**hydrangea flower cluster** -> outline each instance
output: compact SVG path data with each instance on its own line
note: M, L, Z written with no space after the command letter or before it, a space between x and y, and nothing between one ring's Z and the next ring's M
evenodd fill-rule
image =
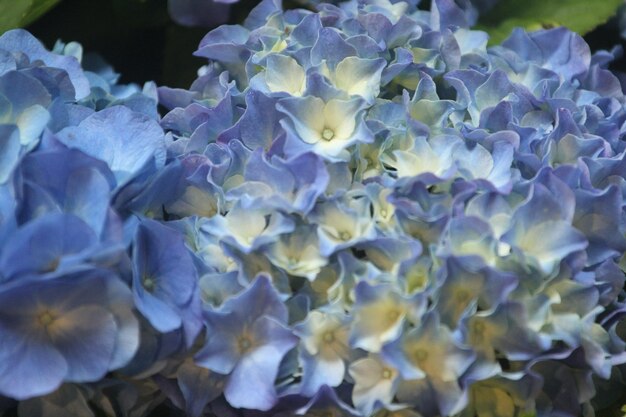
M82 49L77 43L57 44L51 53L27 31L15 30L0 35L0 271L0 413L12 403L6 399L22 400L20 415L45 415L31 399L62 389L53 395L76 391L74 384L100 381L111 371L127 366L145 341L140 339L141 326L132 285L132 264L127 253L134 232L124 215L125 200L143 176L150 176L165 166L167 139L158 122L156 85L149 83L142 90L136 85L117 85L117 75L97 58L81 67Z
M263 0L241 26L221 26L206 35L195 54L210 59L190 89L119 86L111 69L98 62L80 64L81 50L77 44L59 44L50 53L25 31L11 31L0 37L0 96L3 118L0 157L0 394L24 416L86 415L144 416L157 406L170 406L189 416L308 416L485 417L594 415L592 401L601 382L619 377L626 359L624 282L626 167L625 97L619 79L607 69L616 52L591 52L581 37L563 28L528 33L518 30L500 46L487 49L487 34L469 29L475 17L452 0L434 0L431 11L419 10L414 2L360 1L318 5L318 11L284 10L278 0ZM160 120L157 102L170 111Z

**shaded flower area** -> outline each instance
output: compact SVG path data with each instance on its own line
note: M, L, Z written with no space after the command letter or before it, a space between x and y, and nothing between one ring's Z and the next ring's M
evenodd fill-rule
M208 60L189 89L118 84L118 75L101 61L83 60L80 44L58 42L51 52L24 29L0 35L0 411L22 417L179 415L232 417L272 416L439 417L592 416L618 399L626 370L625 285L626 109L621 77L607 69L620 51L592 53L582 37L561 27L527 33L518 29L501 45L487 48L488 35L472 29L477 11L450 0L433 0L431 11L418 10L416 2L350 1L285 11L278 0L263 0L241 25L224 25L206 34L195 54Z

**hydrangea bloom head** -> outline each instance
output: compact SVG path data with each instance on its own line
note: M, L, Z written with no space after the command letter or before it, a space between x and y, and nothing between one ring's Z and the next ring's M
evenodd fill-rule
M283 10L280 2L264 0L241 25L222 26L205 35L196 54L209 60L190 89L119 87L106 73L79 69L77 48L68 44L48 53L21 31L0 37L6 63L0 78L0 140L0 242L0 326L3 362L17 365L0 375L0 394L46 408L60 395L105 409L118 408L128 414L166 402L192 415L291 415L402 416L545 415L576 416L590 409L595 391L626 362L623 334L624 294L625 99L618 78L607 69L607 53L592 54L580 36L561 28L528 33L518 30L500 46L486 48L486 34L469 29L477 17L466 1L434 0L431 12L418 9L415 2L355 1L317 5L315 10ZM156 111L156 98L170 111L161 119ZM43 360L51 364L44 378L37 378ZM117 388L136 391L137 396L117 396ZM81 336L98 349L85 350Z

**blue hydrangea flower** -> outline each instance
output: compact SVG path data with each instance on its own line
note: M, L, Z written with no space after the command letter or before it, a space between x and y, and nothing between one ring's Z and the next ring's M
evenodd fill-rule
M18 71L11 71L0 76L0 96L2 100L2 113L0 117L2 124L8 124L17 125L19 132L20 144L28 149L35 146L39 137L50 119L50 115L46 109L50 105L51 99L50 95L43 85L36 79Z
M264 70L255 75L250 81L251 85L257 90L269 94L279 94L297 97L302 96L306 89L306 70L292 57L280 54L272 54L267 56Z
M93 382L102 379L108 371L122 367L129 362L137 350L139 342L138 322L132 312L132 297L130 291L117 277L106 271L94 270L43 282L24 283L20 285L4 286L0 292L0 327L2 331L2 355L3 371L0 380L0 393L18 400L51 393L64 382Z
M320 65L318 71L329 81L331 86L335 89L338 95L344 95L347 97L358 96L364 99L369 103L373 103L380 91L381 78L382 72L386 63L382 58L374 59L366 59L355 56L347 56L334 66L329 68L326 61Z
M312 96L297 98L286 98L279 101L277 109L289 116L281 122L283 127L287 132L287 140L284 146L285 153L290 156L296 156L308 151L312 151L329 160L344 160L348 158L347 148L358 142L371 142L371 136L362 119L362 111L365 105L361 99L342 100L333 98L328 101Z
M7 281L49 278L66 273L90 268L90 258L103 250L100 246L96 234L82 220L71 214L52 213L38 218L28 223L11 236L12 245L4 250L0 259L2 270L3 279Z
M479 14L494 4L435 0L430 12L419 10L414 2L354 1L315 5L316 11L283 11L277 1L263 1L241 26L223 26L204 37L196 54L210 61L189 91L160 90L171 111L162 125L174 135L169 151L183 161L190 152L198 162L193 185L219 195L219 207L189 228L189 240L207 272L202 281L208 308L229 305L259 271L268 272L293 312L294 330L301 338L298 358L292 354L280 378L286 399L272 403L280 416L299 408L286 397L310 397L301 414L332 410L342 414L463 415L490 407L472 397L478 392L491 393L500 413L553 409L541 390L552 393L554 385L536 377L553 368L567 374L575 362L582 375L606 376L609 365L623 361L610 327L624 315L619 296L623 280L616 263L623 246L618 202L624 195L623 142L619 140L623 118L622 94L616 80L606 68L611 54L592 55L580 37L562 28L528 33L516 31L503 45L487 49L487 35L470 29ZM235 225L254 223L250 245L243 242L239 231L224 226L227 218L240 219L243 207L252 215ZM293 225L256 243L259 227L284 216ZM591 397L584 391L569 398L584 408ZM334 342L323 344L323 336L332 329ZM342 403L351 396L357 411ZM392 379L380 376L387 366ZM203 349L217 342L208 338ZM275 380L266 384L273 394ZM230 405L240 404L232 393ZM585 305L572 310L565 305Z
M235 246L239 249L246 253L252 252L260 247L276 240L277 236L290 232L294 229L294 222L289 217L285 216L278 212L274 212L270 210L255 209L252 207L246 207L241 204L235 203L225 216L214 216L202 227L208 232L218 237L224 242Z
M346 370L346 362L351 356L348 340L348 330L349 317L339 311L311 311L305 321L294 328L296 334L301 338L300 357L303 368L303 378L300 391L305 396L312 396L323 386L333 387L340 385L344 378Z
M322 159L314 153L308 153L286 160L276 156L269 157L258 151L253 153L247 161L243 183L230 190L229 197L235 199L240 199L250 206L257 205L287 212L295 212L306 214L310 212L318 199L325 191L329 182L329 173Z
M601 387L619 380L624 362L624 200L626 193L623 78L608 68L617 51L593 53L581 37L561 27L529 33L517 29L502 45L487 48L488 35L472 29L479 15L496 1L433 0L430 11L418 8L418 2L360 1L309 2L311 9L284 10L279 0L263 0L241 24L218 27L203 38L195 55L209 59L189 89L118 84L119 76L105 63L87 57L78 43L58 43L51 52L20 29L0 36L0 326L4 370L0 379L0 396L21 400L17 411L37 415L58 411L51 402L64 397L80 410L95 406L106 414L136 415L157 407L180 409L190 415L317 415L433 417L437 416L592 415L593 406L607 401ZM179 12L192 3L171 1L170 10ZM222 17L218 13L190 18L187 23ZM156 101L169 111L161 120Z
M277 266L294 276L305 277L313 281L320 271L322 267L327 264L327 257L322 255L320 251L318 235L313 227L307 226L296 227L293 233L281 236L276 242L268 246L267 251L268 258Z
M336 200L323 203L318 205L316 210L310 217L319 224L317 228L322 256L327 256L336 251L373 238L376 234L369 216L369 205L367 200L363 199L354 199L345 203Z
M563 204L563 200L557 202L546 189L537 183L534 188L528 202L518 208L511 219L511 229L501 238L512 247L514 251L519 250L520 255L524 257L526 262L532 263L537 269L546 274L552 271L560 260L573 252L583 250L588 246L587 240L583 234L571 225L571 213L567 213L558 206ZM543 232L547 229L551 230L551 234L547 237Z
M106 162L115 175L119 186L124 185L148 163L153 163L158 167L164 165L165 151L165 141L163 132L156 122L123 106L116 106L94 114L88 117L77 126L67 127L56 134L57 139L69 147L81 150L88 155Z
M133 294L136 307L158 332L170 332L183 327L187 346L191 345L201 328L200 305L197 287L197 273L191 257L179 233L155 221L145 220L138 226L133 244Z
M19 29L15 29L4 33L0 38L0 49L9 53L12 57L12 62L8 65L3 65L3 68L10 69L26 69L32 66L52 69L57 68L63 70L68 76L75 95L72 99L81 100L90 94L90 86L89 82L84 74L79 62L75 56L57 54L46 50L42 43L25 30ZM20 56L26 57L26 62L23 61ZM8 60L8 56L3 59Z
M195 357L196 363L220 374L228 375L224 388L224 394L227 400L232 406L263 410L268 410L278 401L274 383L280 362L286 353L296 345L297 339L285 325L287 318L287 309L281 301L269 278L261 275L244 291L235 297L230 298L216 311L205 311L204 317L207 328L207 338L205 344Z
M417 405L417 410L438 410L443 414L453 414L461 410L466 405L466 395L457 381L469 367L475 359L475 354L470 349L460 346L454 342L451 332L446 327L441 325L436 314L428 314L420 326L408 332L401 338L384 346L381 352L381 357L396 368L403 380L398 387L398 396L400 400ZM434 403L426 399L434 395Z
M352 395L352 400L356 408L364 415L371 415L375 408L381 406L389 406L393 401L399 381L400 381L398 371L384 362L378 355L373 354L365 358L357 360L350 365L349 372L355 383Z
M384 284L373 286L362 280L355 287L355 305L353 309L354 319L351 326L350 339L351 346L356 347L372 352L379 352L383 345L399 338L404 328L404 324L407 320L418 322L425 307L424 300L420 295L416 295L411 298L406 298L399 294L392 285Z
M99 240L111 245L117 240L116 231L119 221L118 217L111 209L111 193L115 186L115 179L109 167L103 162L88 156L77 150L58 149L31 153L25 156L20 165L24 202L20 207L19 216L22 221L40 216L44 213L61 212L71 214L79 218L88 225Z

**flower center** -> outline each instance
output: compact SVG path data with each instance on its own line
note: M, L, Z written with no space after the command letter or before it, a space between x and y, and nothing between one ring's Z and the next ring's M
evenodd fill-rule
M40 324L46 328L50 325L55 321L55 317L48 311L46 311L39 315L38 319Z
M333 130L328 128L324 128L321 135L324 140L330 141L334 136L335 135Z
M421 270L411 271L407 279L409 286L409 292L421 289L425 287L428 281L428 277L425 271Z
M391 370L387 368L385 368L382 373L382 378L385 379L391 379L392 375L393 374Z
M241 337L238 341L238 347L241 353L245 352L249 349L250 349L252 345L252 341L247 337Z
M327 343L332 343L335 339L334 335L332 331L327 331L323 336L323 340Z
M426 350L422 349L417 349L414 353L414 357L417 362L420 363L425 361L428 357L428 353Z
M387 316L388 321L392 323L396 321L399 318L400 314L397 310L392 310L388 312L386 316Z
M149 292L153 292L156 286L156 284L155 280L148 276L145 276L142 282L144 289Z
M463 302L467 301L470 297L469 293L467 291L463 290L459 290L456 295L456 298L458 302Z
M339 233L339 238L343 241L347 241L351 239L352 237L351 233L346 231L343 231Z

